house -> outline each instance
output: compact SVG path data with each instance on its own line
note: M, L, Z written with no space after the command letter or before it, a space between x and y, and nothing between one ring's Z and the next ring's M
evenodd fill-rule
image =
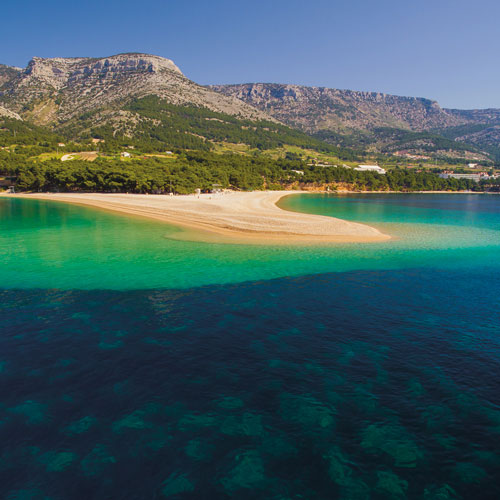
M65 143L58 143L57 146L60 147L65 147Z
M121 152L121 157L127 158L131 157L131 154L128 152Z
M376 165L358 165L358 167L354 168L354 170L359 171L370 171L375 172L381 174L386 174L386 170Z
M92 138L92 143L97 144L102 142L106 142L102 139L96 138Z

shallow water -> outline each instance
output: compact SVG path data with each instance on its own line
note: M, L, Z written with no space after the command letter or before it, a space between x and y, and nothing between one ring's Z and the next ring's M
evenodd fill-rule
M365 269L404 269L410 267L444 267L496 265L500 248L500 217L497 209L500 199L495 196L461 195L367 195L363 196L299 195L285 198L281 203L286 208L339 217L375 225L395 238L387 242L317 246L263 247L257 246L197 243L172 239L181 229L156 221L120 215L62 203L34 200L0 199L0 257L3 264L0 274L1 286L12 288L105 289L135 289L182 288L329 272L341 272Z
M462 197L436 195L329 197L320 196L285 198L287 207L375 224L399 237L384 245L344 245L331 248L270 248L194 244L166 239L172 227L66 205L2 200L2 269L0 359L0 497L10 499L225 499L453 499L496 499L500 497L500 322L498 313L500 218L496 197Z

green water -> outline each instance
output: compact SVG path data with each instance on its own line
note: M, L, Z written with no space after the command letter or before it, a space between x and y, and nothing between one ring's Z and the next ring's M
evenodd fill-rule
M173 238L181 229L158 222L55 202L1 198L0 203L0 256L1 260L0 283L2 288L115 289L182 288L320 273L359 270L383 270L422 267L467 267L496 265L500 247L500 219L497 207L500 199L494 196L460 195L386 195L375 194L352 196L316 195L294 195L281 200L281 208L333 216L374 225L394 238L387 242L368 244L340 244L313 247L232 245L181 241Z

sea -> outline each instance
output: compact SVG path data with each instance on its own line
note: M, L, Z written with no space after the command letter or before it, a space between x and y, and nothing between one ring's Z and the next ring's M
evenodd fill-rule
M0 197L0 498L8 500L172 499L311 500L461 499L499 500L500 492L500 197L486 194L296 194L280 200L280 208L367 223L392 236L391 240L374 243L275 246L202 243L178 238L183 229L154 221L64 203Z

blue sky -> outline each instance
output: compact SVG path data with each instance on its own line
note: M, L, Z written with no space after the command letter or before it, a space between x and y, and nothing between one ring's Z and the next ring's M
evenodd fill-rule
M177 0L143 1L88 0L83 2L20 0L2 5L2 29L0 33L0 63L23 66L33 57L105 56L123 52L147 52L173 59L186 75L199 83L279 82L381 92L437 99L443 107L470 108L500 107L500 2L489 0L464 1L352 0L256 0L243 2L238 0L186 1Z

